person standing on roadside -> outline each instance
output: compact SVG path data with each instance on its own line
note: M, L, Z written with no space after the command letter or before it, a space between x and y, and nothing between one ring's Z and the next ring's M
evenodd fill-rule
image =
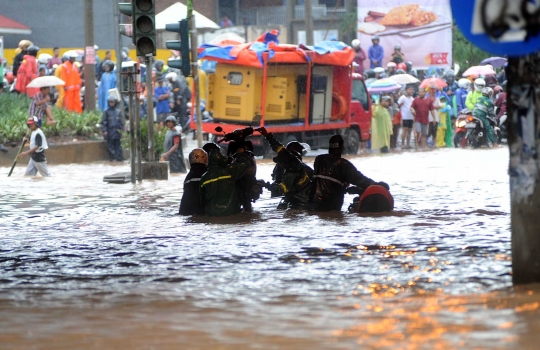
M413 128L414 117L411 111L411 106L413 102L414 98L412 97L414 90L413 86L408 85L405 91L405 94L400 97L397 102L399 106L401 114L402 120L402 124L403 128L401 140L402 148L405 149L410 149L411 132Z
M426 142L429 131L430 113L435 120L433 103L431 99L426 98L426 93L425 89L419 89L419 96L412 102L411 107L411 111L414 117L415 136L416 142L420 144L421 149L426 149Z
M372 150L380 150L381 153L388 153L389 151L391 139L393 131L392 126L391 116L389 112L389 108L392 102L392 98L389 96L382 96L380 100L380 104L373 105L372 123L371 126L372 131L371 140L372 144L371 146Z
M27 121L27 125L32 132L30 138L30 149L27 151L19 153L22 156L30 155L30 159L27 168L25 172L25 176L35 176L39 172L42 176L47 177L51 176L46 164L46 160L44 150L48 149L48 146L46 138L42 130L38 126L38 121L37 117L30 117ZM23 142L27 140L26 137Z
M359 40L355 39L351 41L351 45L355 52L355 56L353 60L354 64L355 62L356 64L354 67L354 72L356 73L363 74L364 70L364 61L365 61L367 57L365 51L361 48L361 44Z
M63 63L60 56L60 50L58 47L54 47L53 52L53 57L48 61L47 66L50 69L52 69L55 64L58 66L59 66Z
M121 145L122 131L124 131L124 123L120 111L117 107L118 99L112 95L107 98L108 104L108 108L103 112L102 119L102 129L104 138L106 139L108 148L110 161L123 161L123 151Z
M154 96L157 100L156 111L157 116L156 120L158 124L158 131L162 128L170 112L169 99L171 94L168 86L164 85L164 76L157 76L157 85L154 89Z
M372 38L372 43L373 45L369 47L368 51L368 55L370 62L370 68L372 69L378 67L382 67L384 55L384 51L383 46L379 45L380 41L380 39L378 35L374 35Z
M68 60L62 65L62 69L60 73L60 78L65 82L64 89L65 92L64 97L64 103L65 109L69 111L73 111L78 113L82 113L82 106L80 96L80 91L82 83L82 80L80 76L79 71L75 63L77 56L76 52L71 52L68 57Z

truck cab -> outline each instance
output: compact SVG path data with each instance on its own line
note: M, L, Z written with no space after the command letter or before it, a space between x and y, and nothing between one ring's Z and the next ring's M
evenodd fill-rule
M351 100L350 104L351 122L351 127L357 127L361 143L370 140L370 132L372 113L372 104L371 97L368 92L362 75L358 73L353 73L353 78Z

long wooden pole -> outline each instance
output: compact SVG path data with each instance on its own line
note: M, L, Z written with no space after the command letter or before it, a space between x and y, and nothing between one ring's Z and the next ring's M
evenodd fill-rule
M28 131L27 133L23 139L22 143L15 158L11 168L8 174L8 177L10 177L17 163L18 159L19 156L27 141L29 135Z
M85 110L94 111L96 108L96 96L95 73L96 72L95 65L95 56L91 62L86 55L86 61L84 65L85 89ZM94 51L94 9L93 0L85 0L84 22L85 30L85 38L86 54L88 54L88 50Z
M188 0L187 5L187 12L188 28L190 28L191 59L191 69L193 78L194 86L192 95L195 99L195 112L191 114L197 116L197 142L199 149L203 146L202 123L202 115L200 107L199 82L198 75L198 53L197 49L198 45L197 34L195 19L193 15L193 0Z

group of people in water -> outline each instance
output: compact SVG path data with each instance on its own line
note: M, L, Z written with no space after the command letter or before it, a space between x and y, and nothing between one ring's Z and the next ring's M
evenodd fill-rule
M244 137L253 133L254 128L238 129L226 136L229 141L227 156L222 153L220 147L215 143L207 143L201 148L194 149L189 155L190 170L184 181L184 190L179 211L180 215L191 215L224 216L236 214L242 211L251 212L253 203L261 196L264 187L270 191L272 197L283 196L278 209L306 210L324 212L342 209L345 193L358 195L349 208L349 212L382 212L394 210L393 198L389 191L389 186L384 182L377 182L363 175L351 162L341 157L344 149L344 139L340 134L330 137L328 154L316 156L313 169L301 161L305 150L301 143L294 141L284 145L263 127L254 130L265 137L273 151L278 154L273 159L276 164L272 175L273 183L256 179L256 163L251 142Z

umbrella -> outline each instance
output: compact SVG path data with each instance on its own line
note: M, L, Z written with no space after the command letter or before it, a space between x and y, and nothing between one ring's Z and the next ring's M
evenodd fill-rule
M59 78L55 76L44 76L42 77L38 77L31 81L31 83L27 85L27 88L39 88L44 87L61 85L65 85L65 82Z
M63 56L72 57L76 58L77 61L80 61L84 55L84 51L82 50L67 50L63 55Z
M427 78L429 79L424 79L421 83L419 87L422 88L426 88L441 89L447 86L447 83L443 80L439 78Z
M418 83L421 81L420 80L413 76L409 74L396 74L388 78L399 84L405 85L407 84L411 84Z
M465 77L473 75L478 76L482 75L484 76L491 75L495 75L496 73L494 70L486 66L473 66L469 68L462 74Z
M385 79L380 79L372 83L368 89L369 93L379 93L390 92L398 90L401 88L401 85L392 80L388 78L383 78Z
M488 64L495 68L499 68L504 66L507 62L507 60L506 58L498 57L491 57L486 59L485 59L479 64L483 65L487 65Z

